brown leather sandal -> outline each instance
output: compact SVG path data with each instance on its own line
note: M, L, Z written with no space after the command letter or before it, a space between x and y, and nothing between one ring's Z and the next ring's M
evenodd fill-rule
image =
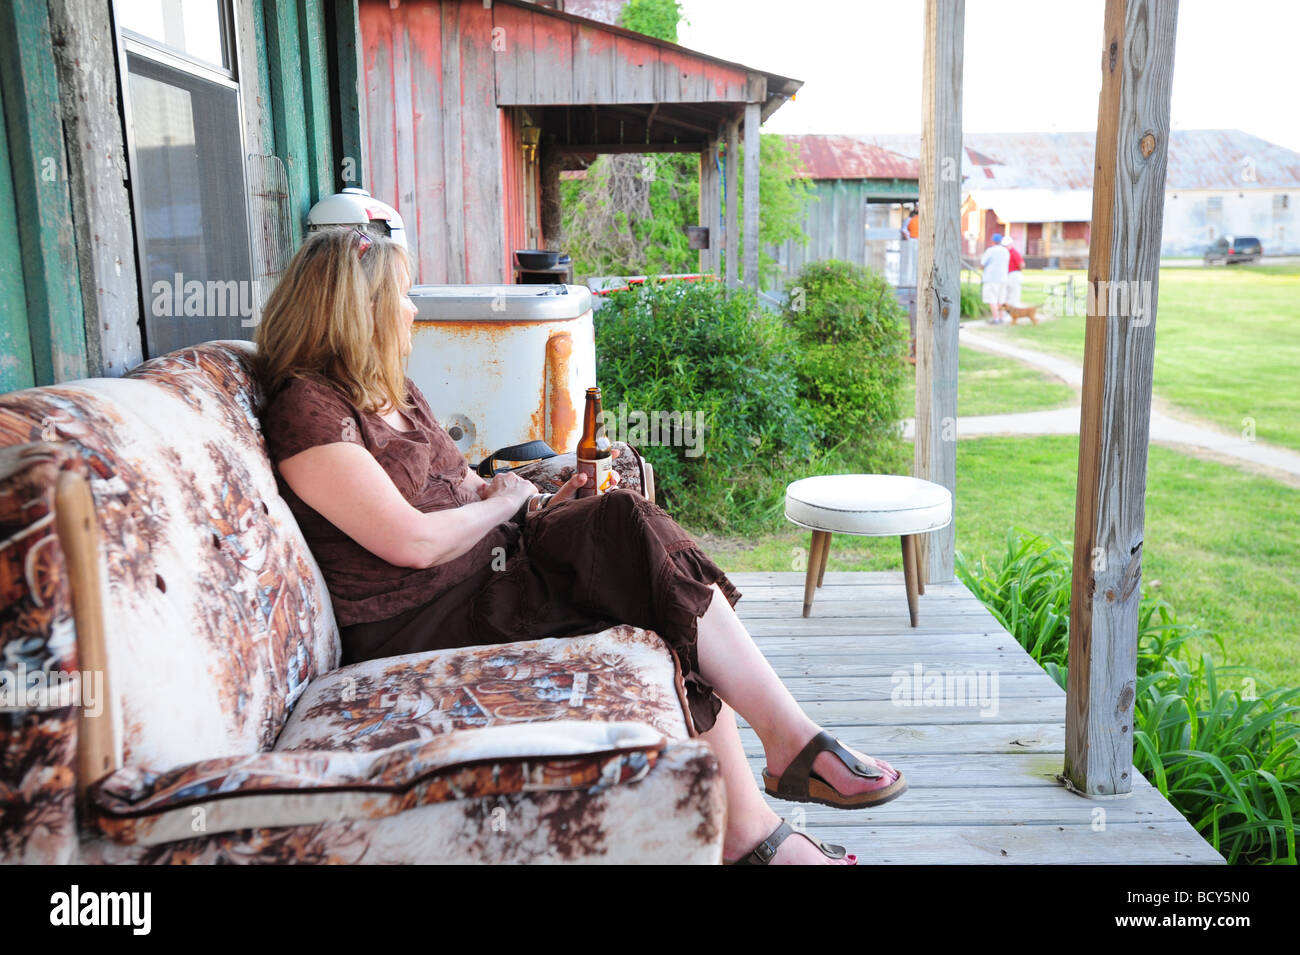
M796 831L783 817L779 826L750 853L742 858L724 864L731 865L767 865L773 859L782 843ZM801 834L815 845L829 859L844 859L848 854L843 846L825 843L803 831ZM857 864L856 856L849 856L852 866Z
M811 740L790 764L778 780L765 769L762 774L766 791L769 795L788 801L816 803L842 809L851 809L888 802L907 790L907 783L901 771L896 781L884 788L849 796L842 794L814 772L811 767L817 755L824 751L831 751L847 766L853 775L866 779L883 778L884 772L863 763L846 749L838 740L826 731L822 731Z

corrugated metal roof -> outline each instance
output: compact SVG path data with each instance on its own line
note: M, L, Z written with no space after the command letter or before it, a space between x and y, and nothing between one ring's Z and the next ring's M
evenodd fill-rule
M803 178L820 179L918 179L919 165L917 160L869 143L853 136L815 134L783 137L798 144L804 169L800 174Z
M1095 132L1023 132L1015 133L966 133L963 138L963 175L971 188L1030 188L1056 190L1091 189L1095 149ZM1238 130L1174 130L1171 135L1166 186L1170 190L1193 189L1300 188L1300 153ZM919 157L920 137L914 134L871 134L848 138L894 150L906 156Z

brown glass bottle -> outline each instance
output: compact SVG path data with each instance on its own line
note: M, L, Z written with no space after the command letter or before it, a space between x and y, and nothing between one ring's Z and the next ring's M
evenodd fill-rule
M577 473L585 473L588 481L576 491L576 497L588 497L605 493L612 488L611 472L612 468L611 443L605 432L602 416L602 398L600 387L587 388L583 433L576 450Z

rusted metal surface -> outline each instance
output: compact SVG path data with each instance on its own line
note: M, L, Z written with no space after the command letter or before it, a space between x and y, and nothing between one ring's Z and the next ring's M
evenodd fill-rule
M413 347L407 373L426 396L439 422L450 430L462 451L474 462L503 447L540 438L562 453L576 447L581 431L578 413L587 387L597 382L590 292L574 285L564 299L539 293L540 286L482 286L441 289L457 302L440 309L437 295L422 295L421 287L411 290L421 312L412 329ZM473 310L466 298L481 296L480 318L439 318L439 314L462 316Z
M865 141L860 137L840 135L809 134L785 137L798 145L803 169L798 172L799 177L815 179L916 179L920 176L918 160Z

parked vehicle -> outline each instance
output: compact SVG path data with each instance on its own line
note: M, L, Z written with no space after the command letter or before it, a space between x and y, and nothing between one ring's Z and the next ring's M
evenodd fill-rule
M1251 236L1239 236L1227 235L1219 238L1205 253L1204 259L1205 265L1230 264L1242 262L1257 262L1262 256L1262 248L1258 238Z

